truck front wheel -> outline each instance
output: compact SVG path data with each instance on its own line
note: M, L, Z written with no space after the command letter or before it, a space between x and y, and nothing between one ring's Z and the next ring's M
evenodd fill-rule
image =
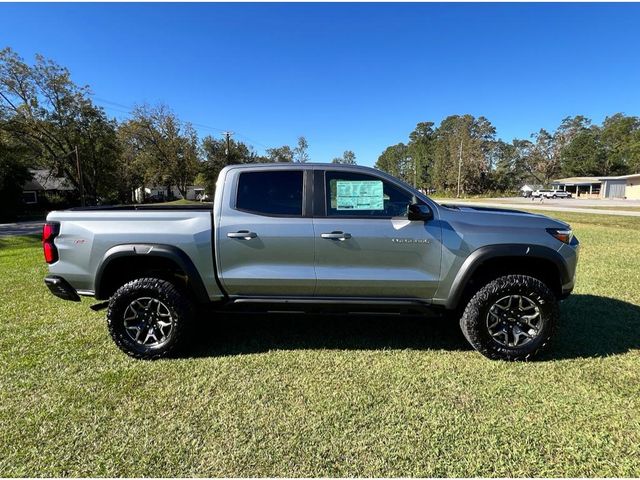
M107 315L108 329L115 343L122 351L135 358L142 359L157 359L168 356L176 350L184 336L184 330L193 317L193 308L190 300L168 281L155 278L140 278L127 283L117 290L110 300Z
M522 275L508 275L493 280L478 291L469 302L460 321L462 332L473 347L488 358L513 361L531 359L548 345L557 325L559 316L558 302L554 295L544 283L533 277Z

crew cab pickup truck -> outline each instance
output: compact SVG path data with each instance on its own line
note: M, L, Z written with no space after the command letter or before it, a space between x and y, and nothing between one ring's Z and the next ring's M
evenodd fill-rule
M438 204L410 186L383 172L372 168L326 164L251 164L228 166L219 174L213 205L179 206L137 206L82 208L50 212L43 230L43 247L50 274L44 279L54 296L78 302L83 294L101 302L91 308L106 308L109 333L119 348L135 358L154 359L173 354L185 338L184 332L208 312L214 322L216 312L245 307L266 311L336 309L347 312L409 312L423 314L426 321L433 314L457 318L465 336L473 347L491 359L527 360L548 345L559 317L558 302L573 290L579 245L568 224L540 215L507 210Z

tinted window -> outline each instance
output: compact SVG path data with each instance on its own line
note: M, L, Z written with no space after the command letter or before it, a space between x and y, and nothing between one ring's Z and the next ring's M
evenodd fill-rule
M334 171L330 171L325 173L327 216L361 216L384 217L402 217L407 215L407 206L415 201L412 194L388 182L372 176L357 173Z
M236 204L236 208L266 215L302 215L303 171L263 171L261 172L249 172L241 173L239 179Z

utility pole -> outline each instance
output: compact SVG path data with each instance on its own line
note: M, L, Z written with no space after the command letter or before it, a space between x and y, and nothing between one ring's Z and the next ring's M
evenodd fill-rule
M225 131L227 132L223 132L223 134L226 140L226 145L225 152L227 165L229 164L230 144L230 137L235 133L230 131Z
M461 139L459 149L459 162L458 177L457 198L461 197L460 196L461 190L461 177L462 157L462 145L463 143Z
M79 180L80 191L81 199L81 206L84 207L85 205L85 199L84 184L81 166L79 158L78 148L76 145L74 149L76 160L77 172Z
M414 162L413 160L414 172L413 187L416 188L417 188L417 158L414 154Z

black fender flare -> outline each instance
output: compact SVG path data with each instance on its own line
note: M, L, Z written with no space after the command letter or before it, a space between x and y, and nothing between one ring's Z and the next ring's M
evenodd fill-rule
M151 257L158 257L168 259L174 262L187 275L189 282L192 286L191 294L192 292L199 303L206 303L210 301L208 294L201 277L191 258L181 249L172 245L158 244L123 244L112 247L105 254L96 271L94 288L95 292L95 298L99 300L107 299L103 279L104 273L112 262L117 259L124 257L136 257L140 256Z
M556 267L560 276L561 285L571 282L571 278L567 264L559 252L549 247L538 245L516 244L497 244L484 246L475 250L467 257L455 276L448 296L445 305L446 309L452 309L456 308L463 294L468 282L479 267L488 260L503 257L519 257L533 259L541 259L551 261Z

